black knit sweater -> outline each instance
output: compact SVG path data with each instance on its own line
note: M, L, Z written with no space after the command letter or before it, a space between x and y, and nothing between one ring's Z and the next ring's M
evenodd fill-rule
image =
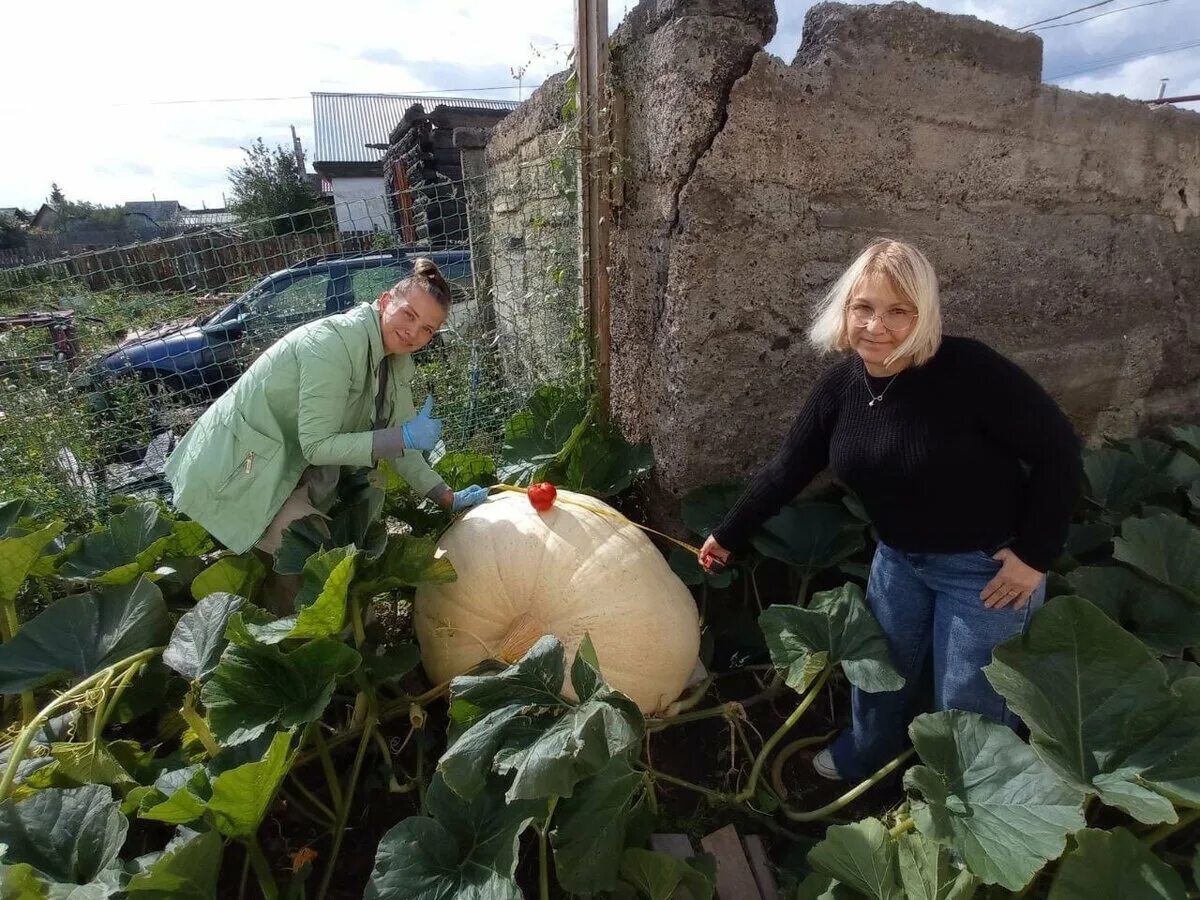
M840 482L858 494L885 544L907 552L993 551L1006 544L1024 563L1044 572L1062 550L1081 485L1080 445L1069 422L1051 397L1022 369L984 344L972 339L946 336L932 360L903 371L892 380L867 376L861 359L852 355L823 374L811 391L777 455L756 475L714 534L720 545L734 552L744 549L760 526L828 466ZM882 402L867 404L887 388Z

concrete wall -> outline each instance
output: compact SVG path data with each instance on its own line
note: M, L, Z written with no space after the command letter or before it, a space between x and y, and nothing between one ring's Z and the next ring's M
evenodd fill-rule
M513 387L530 392L539 384L565 376L579 361L580 346L570 338L581 320L582 300L579 267L579 224L576 133L564 109L572 95L564 72L551 78L526 102L492 129L486 149L489 234L495 318L506 376Z
M614 36L614 83L624 96L624 199L613 223L613 411L629 436L653 443L660 489L671 493L749 473L773 450L816 373L829 363L809 350L805 338L813 304L862 247L877 234L909 239L923 248L940 273L947 333L977 335L1021 363L1053 392L1085 435L1128 433L1158 421L1200 416L1200 115L1105 96L1074 93L1041 83L1041 39L961 16L937 14L912 4L854 7L826 2L808 12L802 46L790 64L762 51L776 24L772 0L643 0Z

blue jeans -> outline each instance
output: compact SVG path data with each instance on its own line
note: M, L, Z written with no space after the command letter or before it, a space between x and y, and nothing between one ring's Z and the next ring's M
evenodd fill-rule
M991 661L993 648L1027 629L1031 615L1045 600L1045 579L1023 609L986 609L979 594L1002 565L987 552L945 553L906 553L880 543L875 553L868 582L867 602L886 636L893 665L907 682L900 691L871 693L852 687L852 723L830 746L834 762L843 778L859 782L904 750L912 703L927 656L933 650L934 708L972 711L1015 727L1019 721L980 670Z

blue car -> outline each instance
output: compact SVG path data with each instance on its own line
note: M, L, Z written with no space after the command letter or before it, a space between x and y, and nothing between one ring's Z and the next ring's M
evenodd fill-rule
M122 412L120 397L128 399L131 390L148 399L156 420L161 410L209 403L235 382L257 355L289 331L302 324L374 299L411 272L413 259L422 255L435 261L450 284L453 304L449 323L461 328L470 317L471 262L468 250L403 250L315 257L267 277L215 314L168 324L132 334L88 368L85 380L100 432L120 433L119 422L129 415ZM106 455L110 461L137 457L145 443L142 435L107 442ZM145 424L156 433L164 424L158 421Z

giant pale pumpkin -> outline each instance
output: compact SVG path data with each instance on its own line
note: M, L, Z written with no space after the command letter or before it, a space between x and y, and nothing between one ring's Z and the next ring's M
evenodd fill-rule
M488 657L515 662L544 634L554 635L564 644L570 660L586 632L592 639L604 678L648 713L661 710L679 696L695 666L699 647L699 620L693 598L646 535L598 499L560 490L553 508L538 513L522 493L503 493L470 511L444 534L438 550L451 561L458 575L453 583L421 587L416 594L415 624L425 670L436 684L466 671Z

